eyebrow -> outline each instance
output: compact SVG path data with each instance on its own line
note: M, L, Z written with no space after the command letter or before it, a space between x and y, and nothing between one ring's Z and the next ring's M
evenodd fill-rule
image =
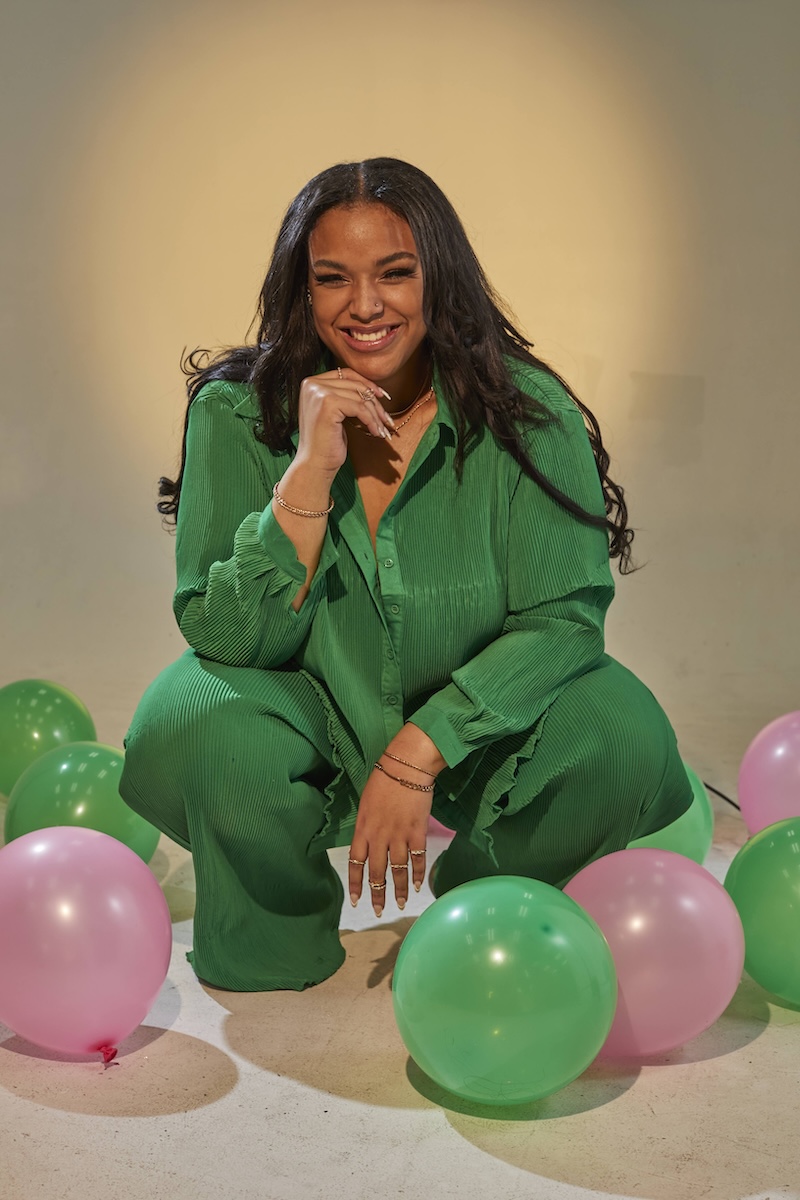
M403 251L399 251L392 254L376 260L375 266L380 267L388 265L393 262L403 259L409 259L416 263L418 261L416 256L409 252ZM345 265L337 261L319 258L313 261L311 265L315 268L320 267L325 267L337 270L346 270Z

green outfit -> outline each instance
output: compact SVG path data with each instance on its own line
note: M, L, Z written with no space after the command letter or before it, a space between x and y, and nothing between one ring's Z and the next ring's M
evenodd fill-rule
M345 957L337 933L343 889L324 849L351 841L360 795L377 758L408 719L429 734L448 764L438 777L432 812L458 833L437 866L437 893L471 878L499 873L528 875L562 886L582 865L678 818L693 796L666 716L643 684L603 652L603 619L613 593L606 533L574 518L543 491L485 429L467 454L460 487L453 467L457 427L437 379L438 410L378 528L376 559L355 477L348 459L331 486L335 504L309 595L297 614L290 605L307 572L272 514L271 490L291 462L291 455L272 451L254 437L260 411L248 385L218 382L206 385L191 405L177 534L175 614L191 649L157 678L142 699L129 732L121 792L130 805L193 853L198 881L193 960L196 973L214 984L241 990L300 988L329 976ZM605 512L597 470L580 411L545 371L514 362L514 381L558 417L525 435L533 462L558 488L591 512Z

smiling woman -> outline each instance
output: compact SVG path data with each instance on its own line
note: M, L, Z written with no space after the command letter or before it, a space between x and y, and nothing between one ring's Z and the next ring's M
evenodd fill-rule
M409 164L387 158L330 167L309 182L288 208L262 290L257 340L207 361L196 352L187 362L189 400L180 476L161 482L161 513L177 515L175 616L191 648L150 686L130 726L121 792L130 805L193 853L197 872L194 970L212 984L242 990L303 987L329 976L344 960L337 932L343 891L324 849L348 841L350 901L358 903L366 880L378 917L392 892L400 909L425 877L427 819L432 812L457 834L437 866L436 893L493 873L527 875L561 886L586 863L672 822L691 803L692 793L667 717L643 684L604 652L603 620L614 591L608 558L629 567L631 535L622 491L611 478L597 422L504 315L450 203L430 178Z

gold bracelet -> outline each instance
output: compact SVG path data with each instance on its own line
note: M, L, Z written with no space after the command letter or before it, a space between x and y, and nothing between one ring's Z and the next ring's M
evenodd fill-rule
M382 755L425 774L435 778L434 773L425 769L421 768L416 765L385 750Z
M396 776L390 773L376 761L373 765L391 779L410 789L423 792L433 792L435 784L427 785L422 785Z
M280 495L278 489L278 483L276 482L273 488L273 496L280 506L293 514L305 517L316 518L326 517L332 510L334 506L334 502L332 497L330 497L330 503L328 508L320 511L305 510L289 505Z

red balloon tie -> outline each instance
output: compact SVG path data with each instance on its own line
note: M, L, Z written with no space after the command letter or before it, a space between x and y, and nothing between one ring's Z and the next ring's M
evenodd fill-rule
M108 1046L98 1047L99 1052L103 1054L103 1060L106 1065L116 1058L118 1052L116 1047Z

